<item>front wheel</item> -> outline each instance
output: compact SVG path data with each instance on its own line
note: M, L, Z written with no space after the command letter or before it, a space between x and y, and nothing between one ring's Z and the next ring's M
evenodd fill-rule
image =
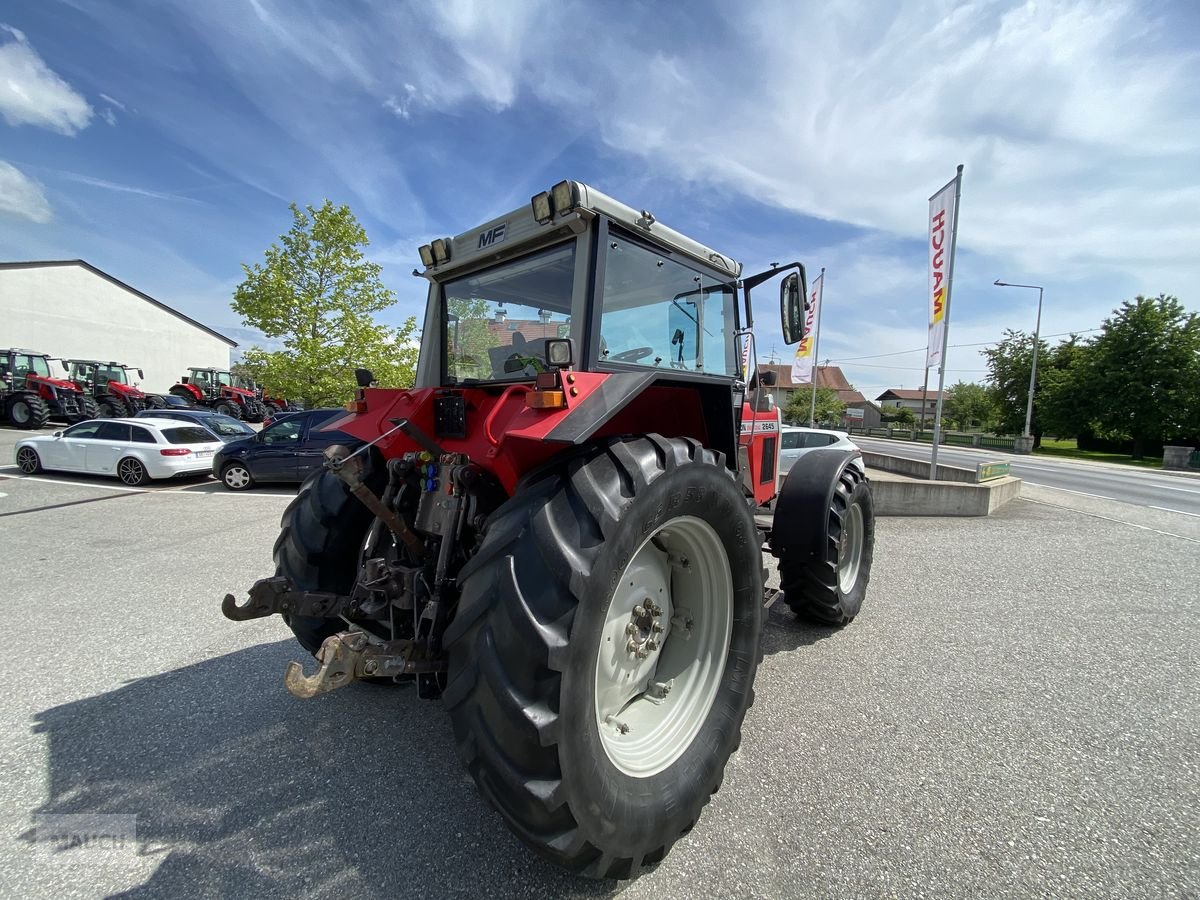
M797 615L824 624L840 626L851 622L861 609L868 584L873 556L874 534L874 519L872 495L864 475L854 465L846 465L839 475L831 497L823 550L806 557L783 556L779 563L780 583L787 603Z
M19 393L9 399L7 407L7 417L10 423L16 427L30 430L44 428L50 419L50 411L48 406L42 398L30 393Z
M480 790L524 842L560 866L594 877L624 878L662 859L676 841L693 827L710 796L719 787L728 758L739 744L741 724L752 701L762 622L762 554L750 508L720 456L690 440L649 436L596 446L560 469L524 485L490 519L481 548L460 573L461 599L445 638L450 664L444 700L450 711L458 750Z
M243 418L240 406L231 401L220 401L213 406L215 411L220 414L230 416L236 419L241 419Z
M28 447L22 447L17 451L16 458L17 465L24 474L31 475L39 473L42 469L39 456L34 448Z
M98 412L99 416L105 418L123 418L128 416L129 412L123 399L114 395L105 395L99 403Z
M244 464L235 462L227 465L221 470L221 481L228 490L239 491L248 489L253 485L254 480L249 470Z

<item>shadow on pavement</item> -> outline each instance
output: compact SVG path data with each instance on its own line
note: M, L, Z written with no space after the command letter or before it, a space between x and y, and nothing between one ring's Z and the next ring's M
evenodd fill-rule
M829 638L836 637L842 629L830 626L814 624L799 618L791 611L785 600L781 597L767 611L763 632L762 643L764 654L769 656L779 652L787 652L795 650L802 646L808 646Z
M141 852L164 857L151 879L124 896L449 896L609 896L619 885L575 878L545 863L520 844L478 794L455 756L448 720L439 703L419 700L411 688L358 685L306 702L293 699L281 686L284 663L297 655L293 641L261 645L128 684L115 691L49 709L38 717L35 730L46 737L49 763L47 802L32 814L134 814Z

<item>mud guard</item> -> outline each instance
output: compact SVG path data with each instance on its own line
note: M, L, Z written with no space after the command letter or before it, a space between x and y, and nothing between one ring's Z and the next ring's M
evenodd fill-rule
M853 451L825 448L814 450L799 457L787 473L783 486L776 501L768 545L773 555L779 558L786 556L799 560L817 557L825 552L829 513L835 490L842 472L857 454Z

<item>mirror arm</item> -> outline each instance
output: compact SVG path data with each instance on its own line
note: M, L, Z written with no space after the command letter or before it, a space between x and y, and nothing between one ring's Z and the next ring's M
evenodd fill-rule
M742 282L747 321L746 328L752 327L753 323L751 300L751 289L777 276L794 269L799 272L803 283L807 284L806 273L802 263L797 261L777 266L765 271L743 279Z

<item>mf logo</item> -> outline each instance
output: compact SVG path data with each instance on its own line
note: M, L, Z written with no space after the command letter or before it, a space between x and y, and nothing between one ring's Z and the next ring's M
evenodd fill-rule
M480 233L478 240L477 249L483 249L503 242L506 236L506 230L509 223L505 222L495 226L488 230Z

